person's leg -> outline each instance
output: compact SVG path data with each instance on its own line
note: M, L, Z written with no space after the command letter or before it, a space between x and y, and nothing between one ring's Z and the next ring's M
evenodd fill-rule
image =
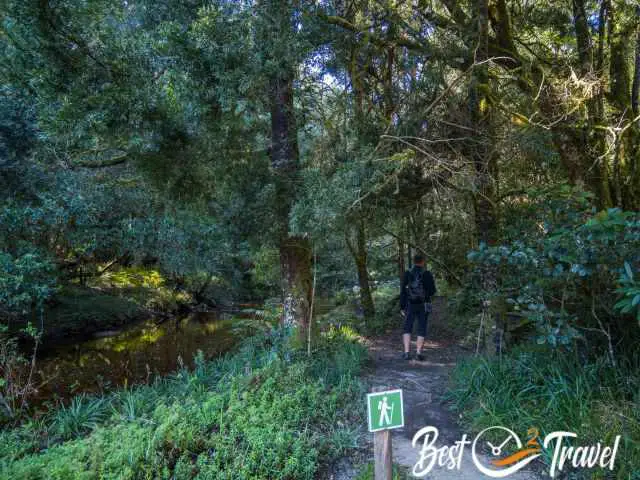
M404 333L403 336L403 341L404 353L409 353L410 349L411 334Z
M411 305L407 305L406 313L403 328L403 341L404 353L408 354L410 350L410 344L411 336L413 325L414 314L412 310Z
M419 306L423 308L420 308L416 313L418 324L417 340L417 344L416 351L417 355L421 355L424 344L425 336L426 338L427 315L423 306Z

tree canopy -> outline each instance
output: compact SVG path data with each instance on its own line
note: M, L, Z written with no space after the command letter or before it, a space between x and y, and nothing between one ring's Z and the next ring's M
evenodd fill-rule
M482 291L505 298L500 262L489 254L496 248L562 248L545 242L568 242L566 228L581 228L592 242L594 223L612 230L596 251L619 234L614 225L629 225L624 242L636 242L634 214L640 202L640 35L638 6L623 0L508 1L504 0L360 1L140 1L2 0L0 32L0 162L3 190L3 232L0 238L7 286L15 275L28 275L33 286L12 286L24 301L3 303L3 311L12 314L45 304L65 282L74 281L65 266L83 264L96 275L108 263L154 262L176 279L222 277L237 284L249 272L261 281L261 295L283 295L286 318L305 335L309 328L313 268L320 269L320 290L357 282L365 318L376 316L371 293L376 276L394 276L404 268L412 251L421 251L448 282L464 285L475 266L469 259L494 258L481 268ZM638 268L637 250L632 247L607 264L618 280L633 281L625 268ZM564 257L562 268L586 277L596 274L581 262ZM611 278L603 292L611 309L618 286ZM574 202L571 213L542 207L557 202ZM637 314L638 301L634 293L623 314ZM587 328L603 328L588 314ZM557 227L563 235L547 237Z

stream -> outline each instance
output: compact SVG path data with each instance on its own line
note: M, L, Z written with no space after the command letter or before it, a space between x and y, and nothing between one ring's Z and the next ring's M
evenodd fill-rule
M180 368L182 364L192 366L194 357L200 349L206 359L217 357L232 349L243 338L255 331L260 320L207 311L160 322L152 318L116 331L98 332L92 339L72 344L54 346L39 350L35 376L36 385L40 384L35 403L39 404L66 399L81 392L96 393L122 386L152 382L155 376L168 374Z

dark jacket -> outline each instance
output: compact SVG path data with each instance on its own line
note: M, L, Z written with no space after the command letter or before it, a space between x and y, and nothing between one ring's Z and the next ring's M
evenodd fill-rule
M424 270L422 277L425 293L425 302L430 302L433 295L437 292L433 276L430 271ZM402 311L406 309L408 302L408 285L410 281L411 270L405 272L401 287L400 303ZM423 268L415 265L413 268L422 270Z

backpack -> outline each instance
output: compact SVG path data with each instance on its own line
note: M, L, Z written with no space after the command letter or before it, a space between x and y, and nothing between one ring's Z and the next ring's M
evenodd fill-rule
M426 298L426 294L423 281L423 271L415 268L413 268L409 273L410 278L407 286L408 290L408 298L411 303L421 303L425 302Z

